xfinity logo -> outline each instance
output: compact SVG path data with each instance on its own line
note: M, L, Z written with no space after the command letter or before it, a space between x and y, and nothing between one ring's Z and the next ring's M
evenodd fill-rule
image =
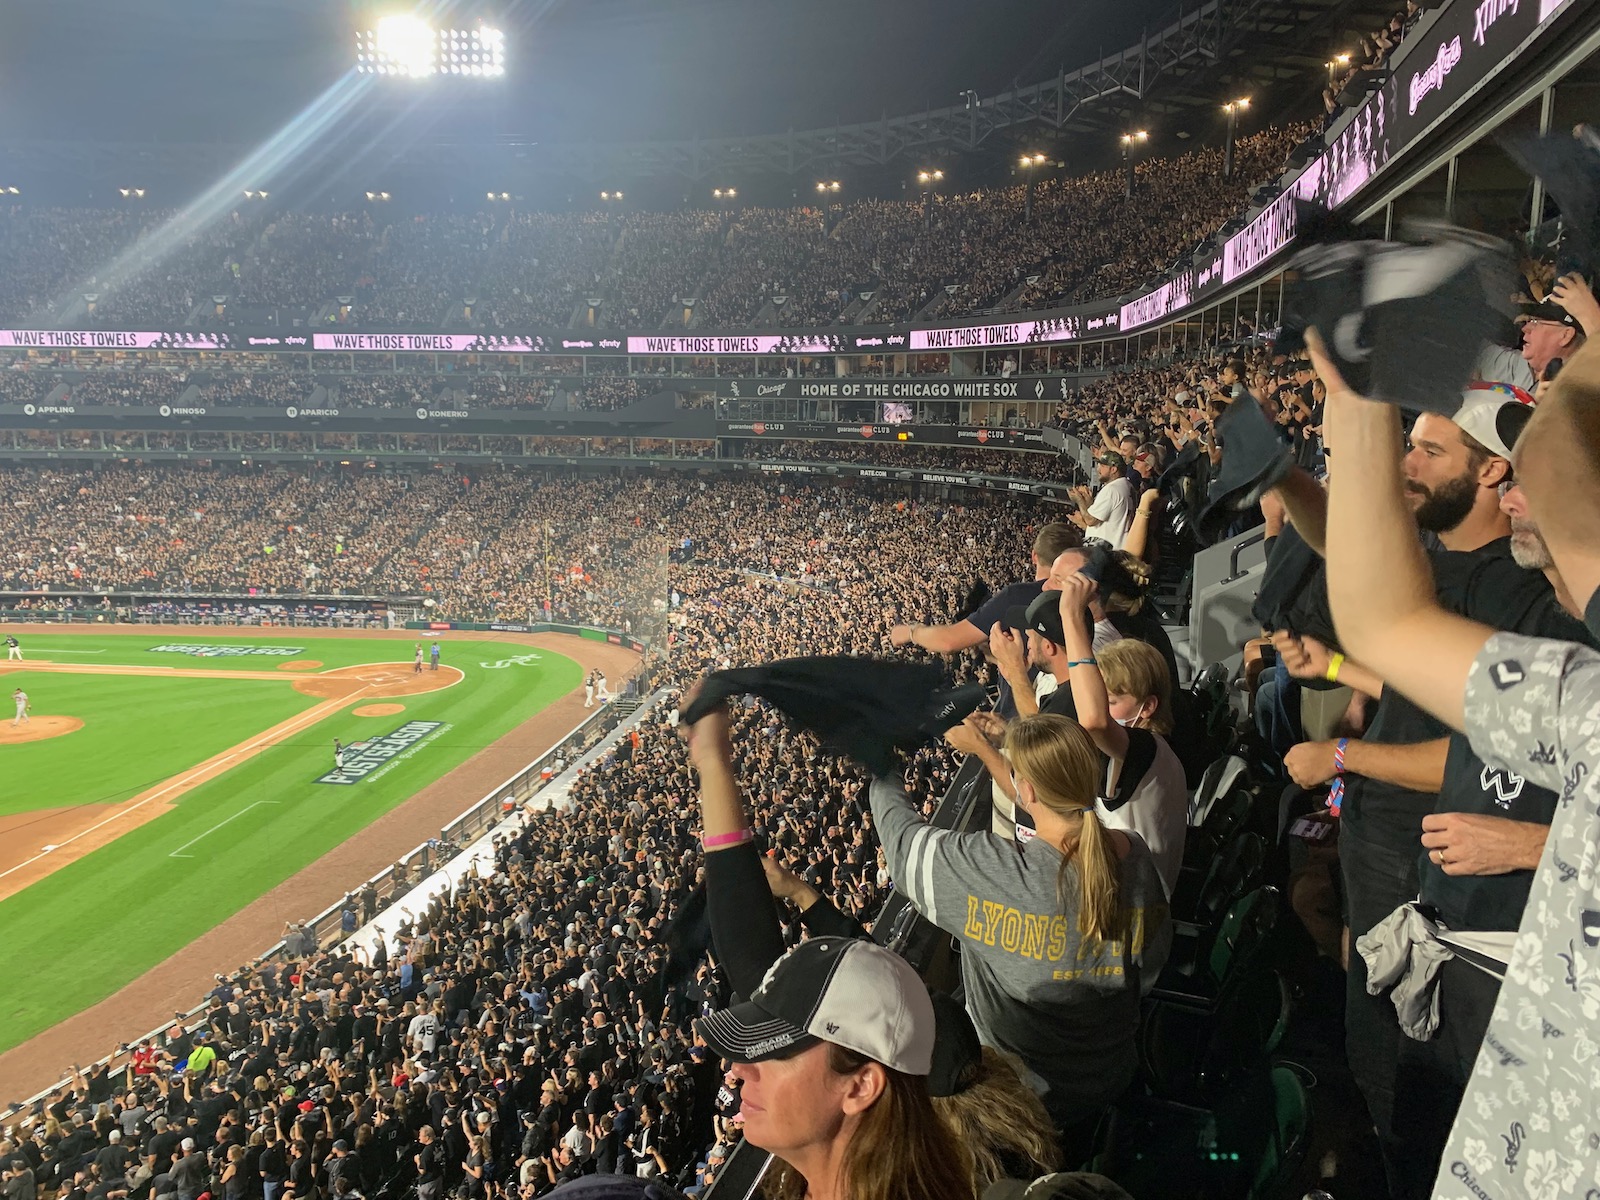
M1489 27L1502 15L1508 12L1515 15L1519 6L1519 0L1483 0L1475 10L1475 26L1472 40L1482 47L1485 42L1485 35Z

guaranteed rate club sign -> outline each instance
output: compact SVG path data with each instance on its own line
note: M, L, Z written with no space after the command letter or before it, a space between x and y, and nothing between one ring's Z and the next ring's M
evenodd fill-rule
M348 786L379 777L399 762L411 757L431 740L451 727L448 723L429 721L412 721L385 735L345 746L343 754L343 765L319 777L315 783Z

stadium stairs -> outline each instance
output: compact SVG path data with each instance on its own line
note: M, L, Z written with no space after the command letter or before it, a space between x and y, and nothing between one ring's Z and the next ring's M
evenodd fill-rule
M942 287L936 287L930 299L919 309L914 313L912 318L913 324L935 319L941 315L949 305L952 296Z

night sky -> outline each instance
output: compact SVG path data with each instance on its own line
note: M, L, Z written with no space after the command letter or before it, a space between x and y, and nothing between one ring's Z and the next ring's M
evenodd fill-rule
M513 134L546 141L667 139L772 132L862 121L957 103L965 87L985 94L1041 80L1137 40L1143 24L1171 11L1151 0L804 0L503 0L499 5L418 8L438 24L472 25L479 16L507 30L509 75L496 81L438 80L427 93L404 81L376 80L362 103L381 112L418 112L432 135ZM371 24L378 9L316 0L11 0L0 19L0 102L10 137L255 142L285 124L350 68L355 30Z

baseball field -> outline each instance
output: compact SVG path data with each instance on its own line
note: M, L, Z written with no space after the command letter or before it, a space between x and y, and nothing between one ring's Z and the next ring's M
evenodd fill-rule
M413 641L303 636L284 629L225 635L36 634L25 639L24 662L0 662L0 915L10 985L0 995L0 1052L113 993L582 683L582 668L570 658L526 645L488 641L443 642L437 670L425 655L418 673ZM28 721L14 725L13 693L27 696ZM265 947L240 947L241 960ZM462 795L462 809L481 797Z

